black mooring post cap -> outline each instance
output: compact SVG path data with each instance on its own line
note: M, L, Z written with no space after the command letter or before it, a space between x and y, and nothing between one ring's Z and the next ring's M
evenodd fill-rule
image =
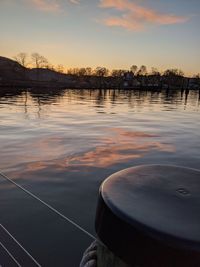
M200 171L193 169L181 167L164 165L144 165L126 169L116 173L107 178L101 185L95 223L96 232L100 240L116 255L132 266L137 265L141 266L156 267L166 266L169 267L200 267Z

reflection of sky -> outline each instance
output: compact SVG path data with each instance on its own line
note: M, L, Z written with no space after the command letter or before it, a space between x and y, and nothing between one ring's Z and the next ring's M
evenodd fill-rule
M182 130L186 134L196 135L198 125L191 123L198 120L198 92L190 92L186 102L184 93L178 92L171 93L131 92L126 91L122 92L97 90L89 91L68 90L60 95L52 94L44 96L34 95L6 96L2 96L0 104L1 111L0 116L0 147L2 155L0 164L1 168L15 170L22 169L25 163L27 169L31 171L43 169L52 165L64 168L77 165L107 167L124 162L124 163L144 158L151 152L165 153L170 152L174 153L179 142L178 137L183 137ZM190 140L183 146L189 146Z
M93 144L88 144L88 149L82 152L68 149L71 147L66 147L65 142L68 140L64 137L55 138L57 137L48 137L40 139L36 139L30 143L28 143L22 148L22 143L20 147L15 147L17 157L11 159L13 160L12 165L17 167L20 173L25 172L29 173L47 168L52 168L52 166L56 169L64 169L71 166L88 166L104 168L117 164L130 161L142 157L149 152L156 151L170 152L171 153L175 152L175 148L170 144L163 144L155 139L159 136L142 132L129 131L121 128L108 128L104 134L95 140L96 146ZM5 164L10 156L5 157L1 164ZM18 175L18 171L15 171L15 175ZM70 141L73 142L72 138Z
M190 167L199 168L200 150L199 140L200 136L199 130L200 126L198 101L199 97L198 92L191 91L187 97L184 92L148 92L101 90L90 91L68 90L58 94L50 93L42 96L37 94L24 94L12 96L5 96L1 91L0 106L0 168L10 177L92 233L94 233L94 219L99 186L101 182L111 174L125 168L142 164L172 164ZM88 242L71 226L61 221L42 206L34 201L17 188L9 184L0 176L0 208L3 215L2 221L33 253L44 266L66 266L66 257L71 267L78 266L83 250L88 246ZM47 251L51 253L43 253Z
M105 168L113 165L132 160L142 157L150 151L158 150L156 151L174 152L174 146L167 144L163 144L159 142L154 140L155 135L153 135L141 132L126 131L126 130L118 128L114 129L110 129L110 132L109 136L102 138L102 144L90 151L88 151L80 155L77 155L67 158L66 162L67 166L80 165L93 166Z

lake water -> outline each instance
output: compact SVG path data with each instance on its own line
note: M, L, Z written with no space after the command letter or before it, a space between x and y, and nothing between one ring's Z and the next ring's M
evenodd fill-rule
M21 91L16 90L9 94L1 90L0 97L0 169L9 177L74 221L91 233L95 235L94 226L95 211L99 186L103 180L111 174L125 168L142 164L171 164L200 169L200 105L199 91L186 92L180 91L163 91L159 92L104 90L55 90L48 92L41 92L37 90L33 92ZM29 196L24 192L0 176L0 240L23 266L37 266L8 235L2 228L3 225L27 250L42 266L58 266L77 267L84 251L92 241L89 237L48 209L42 204ZM17 266L0 246L0 266Z

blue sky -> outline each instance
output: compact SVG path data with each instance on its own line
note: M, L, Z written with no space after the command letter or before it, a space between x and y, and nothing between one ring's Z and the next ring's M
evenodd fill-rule
M12 57L20 52L26 52L30 54L33 52L37 52L48 58L52 64L62 64L68 68L70 67L103 66L113 69L121 68L128 69L131 65L135 64L139 66L143 64L149 68L156 67L161 70L169 68L181 68L185 73L190 75L200 73L200 36L199 32L200 20L200 1L196 0L168 0L76 0L1 0L0 5L0 28L1 32L0 55L10 57Z

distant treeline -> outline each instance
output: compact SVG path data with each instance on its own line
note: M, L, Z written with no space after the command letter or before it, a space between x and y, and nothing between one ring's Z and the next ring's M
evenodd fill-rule
M198 74L191 78L185 77L183 72L178 69L169 69L161 73L155 68L148 72L147 67L143 65L139 67L132 65L129 70L116 69L111 71L104 67L97 67L93 70L91 67L81 68L71 68L65 71L62 65L55 66L51 65L45 57L37 53L33 53L30 58L26 53L19 53L13 60L0 56L0 86L3 87L17 87L15 86L34 88L78 88L82 89L87 88L96 89L100 88L127 89L186 89L200 89L200 75Z
M146 76L150 75L159 76L175 76L184 77L184 72L181 70L176 68L168 69L163 72L160 72L157 68L153 67L152 67L150 71L148 71L147 66L143 65L139 67L137 65L133 65L128 69L117 69L109 70L108 68L101 66L99 66L95 68L94 69L90 67L72 68L65 70L65 68L62 64L54 65L50 63L48 59L38 53L32 53L30 57L30 59L27 53L22 52L17 55L13 57L14 60L24 67L37 68L44 68L55 71L61 73L70 74L68 75L85 76L95 76L106 77L110 76L115 77L120 77L124 76L125 73L130 72L135 76ZM200 73L197 74L192 77L196 78L200 78Z

